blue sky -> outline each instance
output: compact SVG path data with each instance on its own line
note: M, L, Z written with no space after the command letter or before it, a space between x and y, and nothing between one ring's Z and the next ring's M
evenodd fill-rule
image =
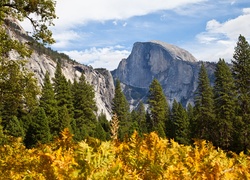
M51 27L56 43L51 47L55 50L63 52L79 62L97 68L102 67L111 70L116 69L121 59L127 58L130 53L135 42L145 42L153 40L158 40L176 45L187 50L195 56L198 60L211 61L218 61L219 58L223 58L230 63L239 34L241 34L250 40L250 0L153 0L93 0L89 1L75 0L58 0L56 10L59 19L55 21L55 27Z

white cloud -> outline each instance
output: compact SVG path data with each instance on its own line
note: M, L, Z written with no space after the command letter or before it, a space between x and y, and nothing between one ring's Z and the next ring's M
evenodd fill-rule
M219 58L223 58L229 62L231 61L234 52L234 48L240 34L246 37L247 40L250 40L250 20L249 22L250 16L250 8L246 8L242 10L242 14L235 18L221 23L214 19L207 22L206 31L203 32L197 35L196 37L198 41L196 45L187 48L194 54L197 59L209 61L218 61Z
M56 13L59 19L55 21L57 28L71 28L77 25L86 23L90 21L98 21L115 20L113 19L119 20L123 20L135 16L139 16L154 12L161 10L173 9L182 6L202 2L206 0L177 0L173 1L161 0L148 1L142 0L135 0L131 1L127 0L105 0L107 1L99 0L84 1L80 0L58 0L56 7Z
M64 51L62 52L68 55L73 59L81 63L86 65L90 65L95 68L105 68L109 70L113 70L116 69L119 63L123 58L127 58L130 53L129 51L125 50L121 50L122 46L116 45L118 46L111 47L99 48L95 48L95 47L81 51Z
M80 35L78 33L71 30L67 31L66 31L55 33L53 36L53 37L56 41L56 42L53 46L53 47L58 48L63 48L69 46L71 41L75 39L80 38Z

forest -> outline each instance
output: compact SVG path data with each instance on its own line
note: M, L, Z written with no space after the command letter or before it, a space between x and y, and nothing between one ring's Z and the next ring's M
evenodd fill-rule
M103 114L96 116L97 109L94 99L94 91L92 86L86 82L84 74L73 82L68 81L62 73L60 60L58 59L54 78L50 79L51 75L46 71L43 87L39 87L33 74L25 68L25 57L30 56L32 52L30 44L21 42L10 37L7 32L8 27L5 20L8 16L22 20L27 17L34 27L35 32L33 38L36 42L44 45L55 42L46 24L53 25L52 20L56 18L53 0L44 1L9 1L5 0L0 2L0 144L0 179L121 179L250 179L250 173L250 92L250 46L245 37L240 35L236 44L231 66L222 59L218 61L215 72L215 81L212 87L210 83L205 66L201 65L194 105L189 104L186 108L176 101L170 106L157 79L153 80L149 88L148 109L142 102L131 113L127 101L123 93L118 78L115 84L115 94L112 106L113 119L109 122ZM10 58L9 53L13 50L17 52L22 60L17 61ZM42 19L36 20L28 16L35 12Z

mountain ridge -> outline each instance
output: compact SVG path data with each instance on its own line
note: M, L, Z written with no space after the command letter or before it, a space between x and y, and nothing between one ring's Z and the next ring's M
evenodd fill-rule
M172 104L175 98L179 102L181 102L185 107L189 103L194 104L194 95L197 88L198 76L199 71L202 62L197 60L192 54L185 50L176 46L158 41L150 42L136 42L128 58L122 60L118 66L118 68L111 72L114 78L115 79L119 79L122 84L124 84L124 92L132 108L136 107L136 105L142 99L146 104L147 94L151 81L155 78L159 81L161 85L169 103ZM213 83L213 73L215 69L215 63L203 62L207 68L208 74L212 83ZM132 92L137 93L137 98L133 95ZM180 52L183 55L179 56ZM141 95L140 92L144 92Z

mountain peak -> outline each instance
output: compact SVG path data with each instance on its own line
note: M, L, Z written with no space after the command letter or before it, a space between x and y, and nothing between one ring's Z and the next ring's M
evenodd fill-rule
M181 48L177 46L170 44L168 44L168 43L156 40L152 40L152 41L149 42L155 44L156 44L161 46L172 55L175 59L180 60L192 62L197 62L197 59L190 53L188 51Z

